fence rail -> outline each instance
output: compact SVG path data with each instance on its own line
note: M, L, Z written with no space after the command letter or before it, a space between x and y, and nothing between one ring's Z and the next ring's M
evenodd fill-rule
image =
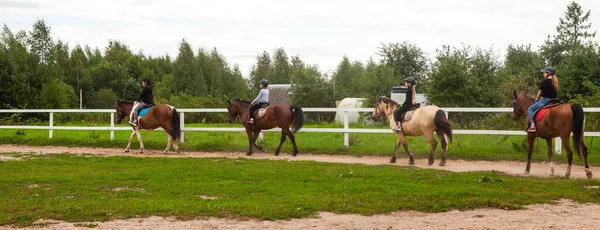
M132 129L129 127L115 127L114 121L116 111L112 109L0 109L0 113L49 113L49 126L0 126L0 129L28 129L49 130L49 138L52 139L53 135L53 130L89 130L110 131L110 140L114 140L114 131L126 131ZM349 128L348 117L348 112L372 112L373 108L303 108L303 112L335 112L343 114L343 128L303 128L299 132L325 132L344 133L344 145L349 147L349 133L393 133L392 129L377 129ZM110 113L111 117L110 126L106 127L88 127L66 126L54 126L54 113ZM179 108L176 110L180 113L181 142L185 141L184 135L185 131L193 131L197 132L206 131L215 131L236 132L245 131L245 128L229 128L207 127L194 128L194 127L185 128L185 113L224 113L228 110L224 108L203 108L199 109L193 108ZM452 112L465 112L488 113L511 112L514 110L508 107L502 108L485 108L475 107L467 108L447 107L442 109L447 115ZM525 131L503 130L453 130L454 134L494 135L526 135ZM561 150L560 141L556 137L555 144L555 151L560 154ZM600 112L600 108L595 107L593 108L584 108L584 112ZM600 132L586 132L586 136L600 136ZM280 127L268 130L262 130L268 132L274 132L281 131Z

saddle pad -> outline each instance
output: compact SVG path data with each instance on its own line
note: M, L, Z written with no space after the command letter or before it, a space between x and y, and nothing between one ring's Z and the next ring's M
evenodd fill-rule
M403 122L407 122L411 120L413 113L417 110L409 110L411 111L407 111L404 115L402 121Z
M257 119L261 118L265 115L267 110L270 106L265 106L267 107L261 107L261 108L257 110L255 117L255 119Z
M139 117L141 117L145 115L152 107L147 107L149 108L144 108L139 111L138 116Z
M535 121L541 121L546 114L550 109L551 108L543 108L539 110L538 111L535 116Z

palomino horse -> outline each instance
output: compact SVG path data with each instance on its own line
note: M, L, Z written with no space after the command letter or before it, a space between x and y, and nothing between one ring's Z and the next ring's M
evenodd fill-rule
M179 116L175 108L166 104L159 104L149 109L144 116L138 116L139 119L138 126L132 126L133 130L126 148L124 152L129 152L134 135L137 135L140 145L140 153L143 153L144 149L144 144L140 133L140 129L153 130L160 127L164 129L168 134L168 141L166 149L162 152L165 154L169 151L171 145L173 145L176 151L179 153L179 148L177 144L180 137L180 123ZM119 125L125 116L130 116L134 102L131 101L119 100L116 110L117 110L117 116L116 121Z
M421 108L417 108L414 112L408 110L407 114L412 112L412 118L408 121L402 121L402 131L394 131L397 137L394 154L390 161L392 163L396 163L397 153L401 143L409 156L409 164L414 165L414 157L408 146L405 136L420 136L424 135L431 145L432 148L429 157L429 165L433 165L437 143L433 134L435 131L442 144L442 158L439 164L441 166L445 166L446 160L447 144L445 136L449 137L450 143L452 140L452 128L443 110L436 106L429 105ZM396 125L393 115L393 111L398 107L398 103L389 98L382 96L378 96L374 105L374 109L372 117L375 118L386 116L389 121L390 128L394 129Z
M251 103L245 100L234 99L236 100L228 100L229 122L233 122L234 118L240 116L247 133L249 142L249 151L246 153L249 157L252 153L252 147L254 146L260 151L264 152L263 147L256 145L255 141L261 130L271 129L277 127L282 128L280 143L274 154L275 156L279 155L282 145L288 135L293 145L293 151L292 155L295 156L299 153L295 142L294 133L300 130L304 122L303 110L299 106L275 105L269 106L263 117L255 116L254 124L247 123L249 116L249 112L248 110L251 105ZM292 130L290 131L290 125L292 126ZM257 109L258 112L261 109Z
M550 108L539 122L536 118L536 133L531 132L527 133L528 153L527 163L525 173L529 174L534 141L535 137L539 137L545 139L547 144L547 152L550 163L550 175L554 176L554 165L552 159L552 138L560 137L564 148L567 153L568 165L565 176L569 179L573 155L569 143L569 138L572 131L573 135L573 143L577 153L580 158L582 149L583 153L587 178L592 178L592 172L588 164L588 150L583 140L584 128L583 124L584 120L584 113L580 104L562 104ZM524 113L526 116L526 125L529 121L528 108L535 102L534 99L524 95L517 96L516 91L513 91L513 102L512 100L513 109L512 118L517 121Z

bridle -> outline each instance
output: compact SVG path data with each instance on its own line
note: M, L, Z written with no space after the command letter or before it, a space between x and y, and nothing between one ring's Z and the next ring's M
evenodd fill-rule
M520 104L519 105L518 97L513 99L513 113L516 117L520 117L524 114L523 110L520 109ZM517 109L518 107L519 109Z
M390 111L392 112L386 114L385 111L383 111L380 107L379 109L379 105L380 101L377 101L374 106L376 110L376 113L379 113L379 110L383 115L384 113L386 117L393 113L393 111ZM386 105L388 105L387 103Z

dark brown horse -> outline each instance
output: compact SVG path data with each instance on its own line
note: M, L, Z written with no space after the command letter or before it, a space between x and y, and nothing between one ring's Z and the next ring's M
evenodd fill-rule
M245 127L248 136L249 144L249 149L247 153L249 157L252 153L252 147L254 146L260 151L264 152L263 147L256 145L255 141L261 131L278 127L282 129L280 143L274 154L278 156L282 146L288 135L293 145L293 151L292 155L295 156L299 153L295 142L294 133L300 130L304 122L303 110L299 107L294 105L290 107L286 105L273 105L268 108L264 116L257 119L255 118L254 124L247 123L249 116L249 112L248 110L251 105L250 101L236 99L234 100L228 100L229 122L232 122L237 116L241 117L243 126ZM292 126L292 130L290 130L290 126Z
M166 154L169 151L171 144L179 154L179 148L177 143L180 137L180 122L178 113L175 107L165 104L160 104L153 107L143 116L139 118L138 126L132 126L133 130L126 148L124 152L129 152L133 138L136 134L140 143L140 153L143 153L144 149L143 141L140 133L140 129L153 130L160 127L164 129L168 134L168 141L166 149L162 152ZM117 110L117 116L116 121L119 125L125 116L130 116L134 102L131 101L119 100L116 110Z
M581 152L583 152L586 174L588 178L592 179L592 172L588 164L588 152L587 147L584 142L584 113L580 104L563 104L557 106L551 107L541 120L535 122L537 132L533 132L527 133L528 152L527 165L525 171L527 175L530 171L530 163L532 155L534 140L537 136L547 141L547 152L550 163L550 175L554 176L554 165L552 159L552 138L560 137L568 159L568 165L565 176L569 179L573 155L570 147L569 140L571 132L573 133L573 142L576 151L581 158ZM533 98L523 95L518 95L513 90L513 109L512 118L517 121L522 115L526 115L526 124L530 123L529 120L528 108L535 103Z

